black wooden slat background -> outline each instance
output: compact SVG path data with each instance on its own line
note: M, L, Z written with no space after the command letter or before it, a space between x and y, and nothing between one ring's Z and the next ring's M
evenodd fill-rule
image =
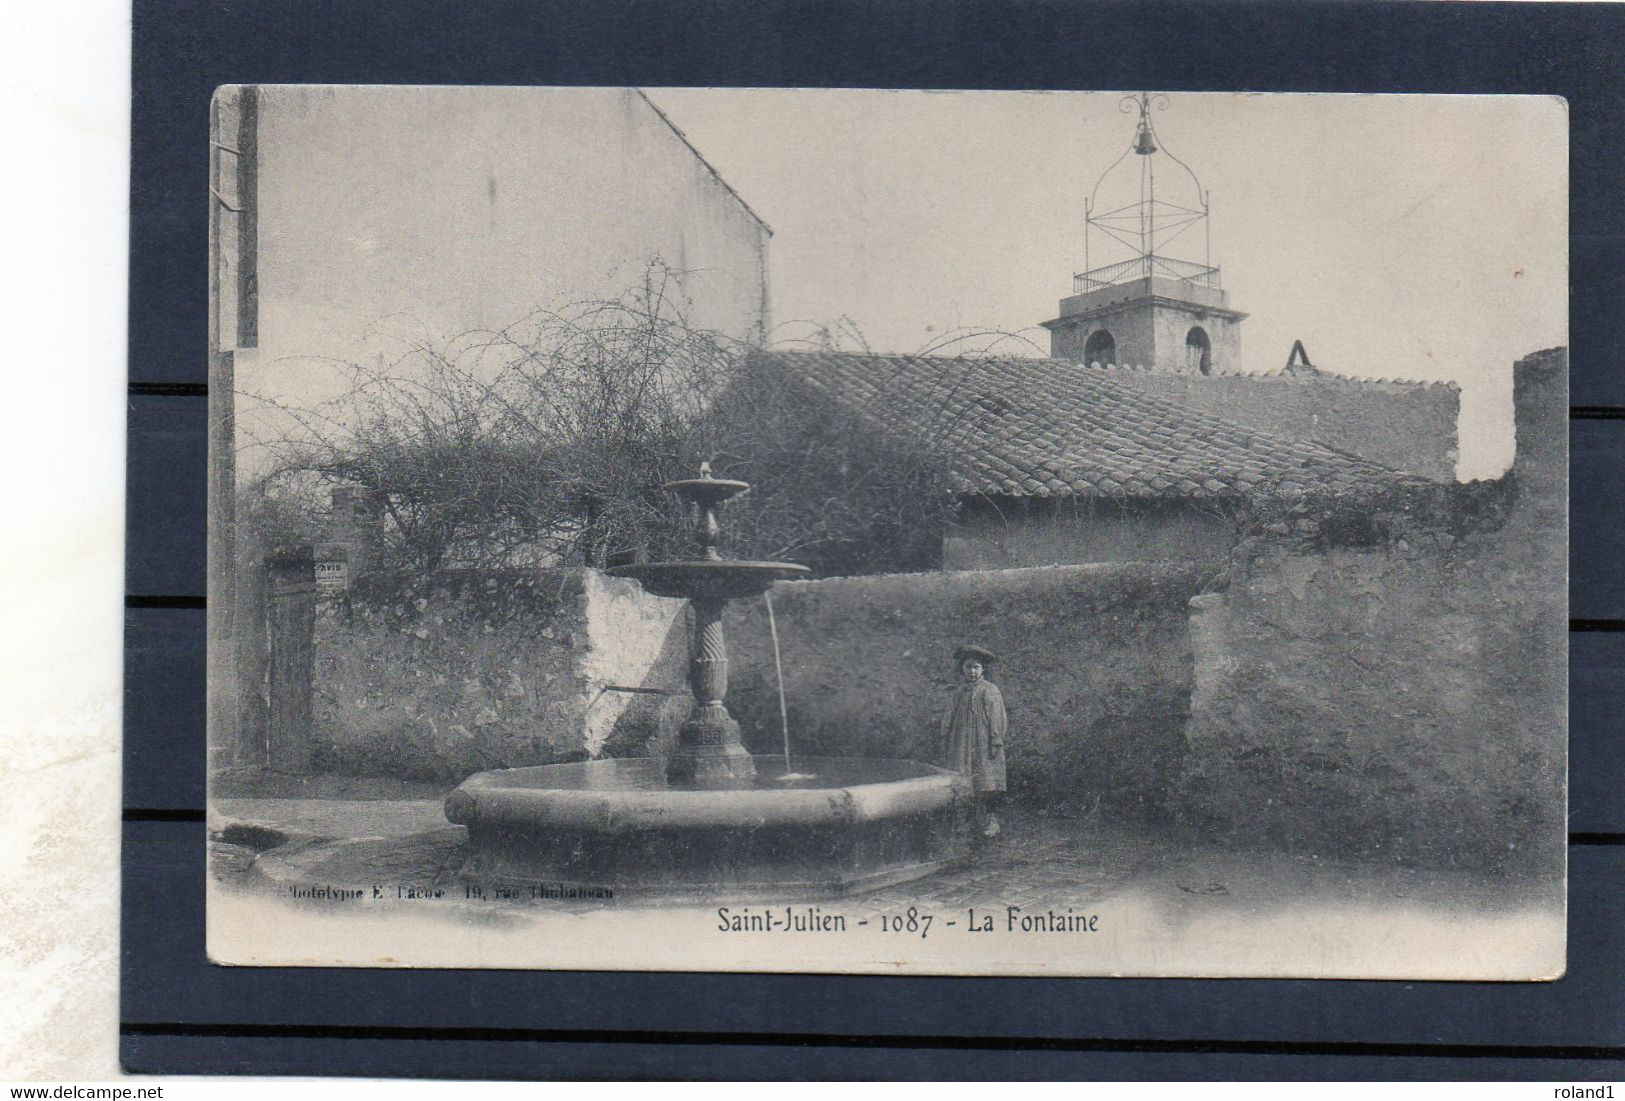
M1625 476L1625 419L1571 419L1570 616L1573 620L1625 620ZM1577 375L1580 370L1571 359L1571 371ZM1616 366L1615 373L1625 374Z

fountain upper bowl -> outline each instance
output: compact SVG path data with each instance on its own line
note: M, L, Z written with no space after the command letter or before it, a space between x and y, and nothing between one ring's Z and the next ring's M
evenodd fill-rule
M638 564L616 567L607 571L610 575L638 580L650 594L664 597L730 599L761 595L776 581L806 578L810 572L809 567L794 563L698 559L686 561Z
M663 488L675 494L685 501L699 504L703 507L715 507L752 488L746 482L727 479L719 479L708 477L678 480L665 484Z

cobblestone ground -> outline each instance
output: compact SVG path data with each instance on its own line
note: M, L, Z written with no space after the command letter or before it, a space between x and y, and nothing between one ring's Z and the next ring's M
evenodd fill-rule
M280 799L234 798L213 800L209 817L211 832L228 840L241 836L252 841L257 833L272 841L278 835L288 840L320 840L363 837L394 837L446 828L442 800L363 800L284 798Z
M1034 909L1098 900L1129 883L1152 862L1144 844L1110 832L1087 820L1050 818L1029 813L1013 812L1000 815L1005 829L997 839L980 844L964 864L923 879L855 897L844 909L859 916L895 912L910 905L929 908L959 908L991 901Z

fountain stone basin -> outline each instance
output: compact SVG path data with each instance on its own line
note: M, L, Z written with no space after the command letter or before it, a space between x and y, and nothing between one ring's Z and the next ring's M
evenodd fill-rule
M478 884L524 890L543 884L609 888L618 899L690 897L697 901L840 896L919 878L961 859L966 852L972 794L969 782L958 773L908 760L795 757L794 772L807 778L787 778L783 756L757 756L755 777L727 786L670 783L663 762L652 758L615 759L480 772L446 798L446 818L468 828L472 857L463 874Z

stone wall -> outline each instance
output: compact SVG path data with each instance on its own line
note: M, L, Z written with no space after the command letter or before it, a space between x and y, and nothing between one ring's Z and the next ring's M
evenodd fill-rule
M1218 375L1206 377L1119 368L1114 377L1147 393L1250 428L1289 438L1307 439L1395 468L1447 483L1455 480L1458 455L1457 430L1460 394L1454 385L1271 376Z
M1304 552L1276 542L1240 545L1228 591L1201 596L1194 604L1192 638L1195 671L1186 772L1177 806L1196 822L1248 841L1407 861L1461 862L1498 867L1521 863L1548 870L1561 869L1566 718L1565 441L1564 364L1560 353L1522 360L1515 371L1518 458L1510 478L1495 493L1455 491L1466 515L1451 527L1434 523L1376 549Z
M1232 316L1204 311L1201 306L1159 302L1155 307L1153 317L1154 358L1144 361L1148 365L1155 365L1159 371L1177 373L1188 378L1203 378L1197 366L1190 363L1187 348L1187 339L1192 327L1200 326L1209 338L1211 348L1210 369L1217 374L1234 371L1241 360L1240 325Z
M545 571L451 571L429 582L387 575L367 577L353 588L347 600L327 599L317 615L313 765L317 771L457 782L482 769L539 764L604 755L636 755L660 750L659 737L686 716L686 615L682 602L649 597L634 583L583 569Z
M1226 593L1201 597L1191 625L1196 668L1185 792L1190 807L1235 837L1346 854L1355 846L1371 854L1417 859L1440 853L1501 849L1560 832L1563 749L1560 669L1551 669L1552 630L1532 620L1530 604L1509 598L1483 546L1461 554L1420 547L1405 553L1341 552L1295 556L1279 550L1254 560Z
M1091 336L1103 329L1112 335L1117 363L1152 363L1155 357L1155 341L1152 314L1149 308L1120 307L1104 315L1086 319L1062 318L1051 331L1051 358L1081 363L1085 357L1085 349Z
M1226 555L1235 540L1231 524L1215 509L1191 500L1141 503L1073 498L1003 498L995 505L983 499L967 501L956 525L944 538L942 567L951 570L1005 569L1041 565L1213 558Z
M942 760L940 719L956 680L951 654L957 644L976 641L1000 655L989 676L1002 689L1009 713L1008 769L1011 796L1062 813L1109 807L1117 815L1158 812L1180 768L1191 675L1186 603L1200 585L1200 572L1186 565L1110 564L980 572L915 574L783 583L770 592L779 634L792 748L806 753ZM766 606L759 600L733 604L727 620L733 665L729 703L753 752L780 752L781 729Z

